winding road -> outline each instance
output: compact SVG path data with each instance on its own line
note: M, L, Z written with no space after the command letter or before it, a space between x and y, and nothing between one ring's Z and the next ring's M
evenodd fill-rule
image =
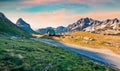
M120 71L120 55L116 54L113 52L107 49L99 49L91 48L83 47L71 44L67 44L67 43L60 42L53 40L49 39L35 38L30 38L33 40L42 42L56 46L57 46L61 47L70 51L72 51L78 54L83 55L89 58L99 62L102 63L103 63L110 66L115 68L119 70Z

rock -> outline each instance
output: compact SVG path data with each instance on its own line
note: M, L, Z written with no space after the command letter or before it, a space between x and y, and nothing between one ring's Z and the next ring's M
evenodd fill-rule
M10 39L13 40L18 38L14 36L11 36Z
M20 54L18 54L18 58L21 59L25 58Z
M87 37L83 37L84 40L90 41L94 41L95 39Z

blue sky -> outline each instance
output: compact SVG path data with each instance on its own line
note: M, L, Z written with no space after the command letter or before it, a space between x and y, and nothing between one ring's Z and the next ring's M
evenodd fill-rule
M35 29L47 27L51 26L53 27L62 26L60 25L66 26L73 23L74 22L80 19L80 18L89 17L96 19L100 19L101 20L109 18L120 18L120 0L0 0L0 11L4 13L12 22L16 23L16 22L18 18L22 18L31 25L33 29Z
M92 7L88 5L82 4L77 4L73 3L67 4L54 4L51 3L43 5L38 5L28 8L23 9L24 12L53 12L53 11L65 9L65 10L74 11L76 13L84 13L88 12L92 10Z

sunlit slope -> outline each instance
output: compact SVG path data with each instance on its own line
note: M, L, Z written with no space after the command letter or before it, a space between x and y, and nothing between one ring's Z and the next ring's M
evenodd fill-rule
M107 48L112 50L116 52L116 53L120 53L120 36L114 36L106 35L94 34L87 32L74 32L67 35L64 35L59 38L58 37L54 37L54 39L55 39L65 42L79 45L84 46L95 48Z

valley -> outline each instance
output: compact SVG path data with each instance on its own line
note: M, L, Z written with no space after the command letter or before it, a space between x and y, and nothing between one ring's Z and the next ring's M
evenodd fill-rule
M57 46L55 46L41 42L34 41L29 39L17 37L18 38L11 38L11 36L0 35L0 70L3 71L19 71L17 70L24 71L38 71L36 70L42 71L46 70L55 71L67 71L69 70L80 71L80 70L85 71L102 71L100 70L104 71L108 70L109 71L115 71L115 70L109 67L92 60L89 59L85 57L69 51L64 49Z
M97 52L98 51L102 48L109 49L116 53L118 54L120 54L119 51L119 40L120 40L119 36L113 36L108 35L94 34L89 32L77 31L69 31L64 27L62 26L58 27L55 29L51 27L49 27L46 29L42 29L42 35L39 31L41 30L33 31L31 27L28 23L27 23L21 18L20 17L16 23L17 24L12 23L3 13L0 13L0 70L3 71L118 71L119 69L119 63L115 62L119 60L119 55L117 58L115 53L115 56L114 57L112 52L111 55L106 54L102 49L101 51L103 52ZM96 52L93 51L88 51L89 48L94 48L98 49L99 50L95 50ZM77 49L80 47L76 47L77 45L83 47L83 49ZM84 49L84 47L89 47L88 49ZM108 41L110 40L114 42L112 42ZM68 48L71 46L73 48ZM67 45L67 44L71 44L72 45ZM52 39L54 40L49 40ZM109 59L112 58L114 59ZM110 61L112 62L107 62ZM117 41L116 39L117 37Z

